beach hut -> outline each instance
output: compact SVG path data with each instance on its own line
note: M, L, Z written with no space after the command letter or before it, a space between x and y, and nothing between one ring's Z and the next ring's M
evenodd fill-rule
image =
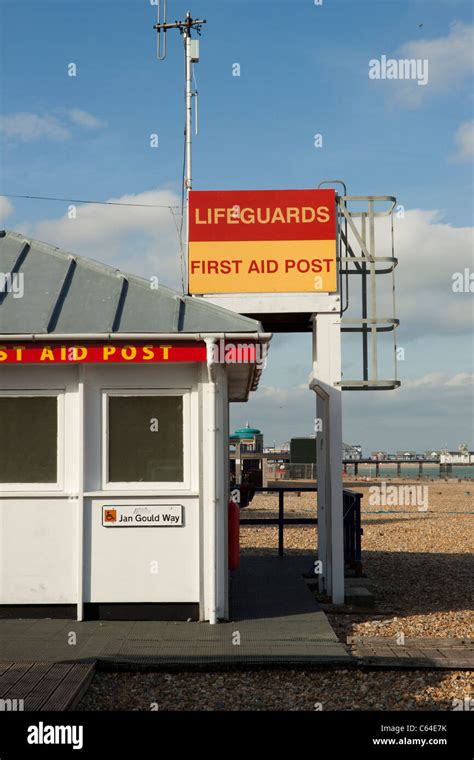
M264 350L271 336L263 332L260 322L135 276L10 232L1 232L0 247L0 616L126 619L216 620L228 618L228 563L227 552L229 403L246 400L257 386L262 369Z

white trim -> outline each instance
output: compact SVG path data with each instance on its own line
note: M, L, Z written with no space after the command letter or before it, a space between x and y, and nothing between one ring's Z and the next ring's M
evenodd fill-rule
M16 495L19 491L30 497L33 493L44 494L48 494L52 492L64 492L64 486L65 454L65 417L64 410L66 388L59 388L57 389L18 389L12 390L0 389L0 398L7 397L21 398L26 397L49 397L54 396L57 400L57 442L56 446L57 460L57 481L52 483L24 482L13 483L11 482L4 482L0 483L0 492L3 494L10 492Z
M191 489L191 428L190 424L191 404L191 388L133 388L101 388L101 441L102 463L101 470L102 490L107 494L114 491L139 493L153 490L154 494L183 491L189 493ZM109 463L108 458L108 400L110 396L127 397L156 396L181 396L183 400L183 480L174 482L164 481L153 482L129 481L121 482L108 480Z
M340 319L338 315L317 314L313 321L313 366L310 378L310 388L316 392L316 416L322 420L322 429L317 434L317 456L316 460L318 489L317 499L318 507L318 558L323 564L322 576L319 577L320 589L331 595L333 604L343 604L345 597L343 528L342 438L342 397L341 388L336 385L341 380L341 342Z
M119 498L124 497L123 488L122 490L116 490L95 491L85 492L84 495L87 498ZM140 491L137 495L137 498L167 498L166 489L161 490L157 493L157 489L153 490ZM183 490L173 491L173 498L198 498L200 494L196 491L191 490L187 491ZM127 494L126 499L133 498L134 497Z
M263 292L258 293L211 293L193 297L240 314L250 314L258 316L252 318L256 319L265 314L304 313L310 314L315 313L331 313L340 310L340 297L338 293L316 292L295 293L293 292L279 293L277 300L273 292Z
M272 338L273 332L219 332L195 333L89 333L15 334L0 334L1 342L22 340L26 341L44 342L84 340L105 340L110 341L135 340L139 341L156 340L197 341L204 341L206 337L218 339L241 340L255 340L268 343Z
M217 474L217 448L216 444L217 428L217 417L216 413L217 393L215 367L213 360L214 341L206 338L208 380L206 387L208 398L208 417L203 430L203 442L206 446L208 453L208 476L209 480L208 489L209 517L209 582L210 586L209 611L209 623L212 625L217 623L218 617L217 567Z
M85 398L85 382L86 370L84 365L79 365L78 370L77 393L78 443L77 472L77 560L77 620L81 622L84 618L84 479L85 473L84 469L85 419L84 396Z

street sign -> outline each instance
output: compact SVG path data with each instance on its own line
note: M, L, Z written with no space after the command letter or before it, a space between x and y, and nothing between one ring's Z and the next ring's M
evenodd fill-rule
M183 525L183 508L181 505L139 506L122 506L110 505L102 507L102 525L105 527L178 527Z

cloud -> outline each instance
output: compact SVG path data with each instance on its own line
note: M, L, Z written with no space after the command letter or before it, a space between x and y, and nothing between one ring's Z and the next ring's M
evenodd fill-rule
M437 94L446 93L459 86L473 73L474 65L473 49L474 45L474 25L454 21L450 26L450 32L445 36L429 39L412 40L405 43L398 49L393 57L400 59L413 59L428 60L428 83L424 86L419 86L416 80L391 80L386 82L386 89L390 97L394 96L398 104L413 108L420 106L427 96Z
M56 245L74 253L103 262L127 272L147 277L157 275L162 283L171 287L180 287L179 247L176 226L179 222L179 209L174 207L174 218L168 206L178 207L180 200L176 193L170 190L153 190L135 194L128 194L108 199L110 203L138 204L134 206L119 206L94 204L76 205L76 218L70 218L74 213L74 208L58 218L45 220L35 223L26 223L18 225L18 231L33 238ZM164 206L164 208L155 208L149 206Z
M105 122L97 118L88 112L78 109L67 109L66 113L69 119L74 123L87 128L91 129L95 129L102 128L106 126Z
M12 214L14 210L13 206L9 199L4 196L0 196L0 222L2 222Z
M21 112L14 113L0 117L0 131L8 137L15 138L25 142L29 142L45 138L51 141L63 141L68 139L72 136L69 127L63 123L65 118L77 126L89 129L97 129L105 127L106 123L88 112L80 109L69 109L57 108L57 113L62 116L62 120L55 115L49 114L40 114Z
M473 227L455 227L443 222L441 212L434 210L411 209L404 211L403 218L394 215L394 252L399 262L395 270L396 310L401 322L399 333L403 341L423 335L460 335L472 332L473 308L472 293L453 293L453 276L457 273L462 273L471 266L473 241ZM391 301L391 277L387 275L378 275L377 313L379 317L390 317L392 308ZM391 256L388 220L381 219L376 228L376 255L381 256ZM352 304L357 305L359 297L355 285L358 278L354 276L351 283ZM355 316L352 310L346 316Z
M395 274L396 280L397 303L404 333L409 336L430 334L445 335L463 334L472 332L473 304L472 294L453 292L453 277L470 266L473 241L473 227L454 227L441 221L440 211L408 210L404 219L395 219L395 248L399 263Z
M403 386L406 389L425 387L436 388L440 390L451 387L470 388L474 387L474 374L465 372L459 373L451 377L447 373L439 372L433 372L412 380L404 381Z
M343 439L349 442L362 444L365 454L377 449L392 451L408 448L421 452L430 448L438 449L445 444L454 449L462 441L467 441L472 446L472 415L474 374L470 373L449 374L440 372L427 374L405 382L397 391L378 393L343 393ZM314 435L315 394L304 386L296 385L291 388L282 388L274 386L262 386L256 393L251 395L247 404L233 404L231 408L231 427L239 426L244 418L263 431L266 442L276 441L282 443L292 437Z
M64 141L70 137L70 133L60 122L56 117L47 114L43 115L23 112L19 112L7 115L0 116L0 131L4 133L7 137L16 138L24 142L31 142L43 138L53 141Z
M455 137L456 151L454 159L460 162L471 162L474 157L474 120L466 121L461 123L456 132Z

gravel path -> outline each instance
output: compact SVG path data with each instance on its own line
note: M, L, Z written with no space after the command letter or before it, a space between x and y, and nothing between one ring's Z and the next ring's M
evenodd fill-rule
M375 593L376 605L374 610L359 612L357 608L324 606L333 627L341 640L345 642L347 636L394 636L402 632L408 637L470 638L473 634L473 615L472 611L474 567L473 556L474 530L474 482L419 481L427 487L428 512L419 512L416 506L391 506L386 508L369 503L371 496L368 484L362 483L357 488L362 492L363 566L366 577L360 581ZM242 552L275 551L277 546L277 528L242 528ZM292 552L308 551L317 548L317 528L309 527L285 527L285 551ZM315 494L301 493L301 497L285 494L285 513L292 517L314 515ZM246 516L276 514L277 498L273 495L257 495L245 512ZM391 480L392 484L401 485L403 481Z
M347 670L306 671L286 670L230 672L128 673L98 673L77 709L114 711L123 710L227 710L231 711L252 710L370 710L453 710L453 699L462 700L472 692L472 676L462 672L394 671L365 671Z

